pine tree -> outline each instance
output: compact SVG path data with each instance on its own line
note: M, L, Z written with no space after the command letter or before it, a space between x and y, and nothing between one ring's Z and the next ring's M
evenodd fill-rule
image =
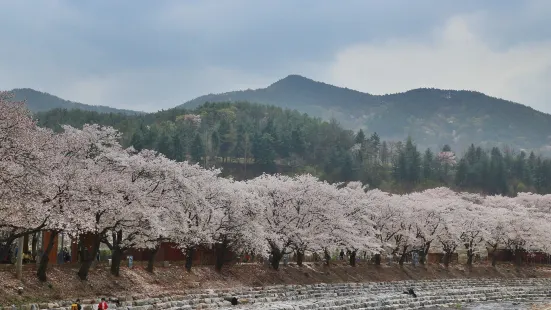
M172 138L172 148L173 152L174 160L179 161L184 161L185 159L185 151L184 146L180 137L178 134L174 134Z
M254 157L256 163L263 165L271 166L275 164L275 160L276 156L273 146L273 137L267 133L262 134L256 134L253 141L252 150L252 154Z
M175 159L174 158L171 145L172 141L171 140L167 134L161 134L158 141L157 147L157 151L158 151L163 154L167 157L171 159Z
M193 162L200 163L202 162L202 158L206 155L204 146L203 142L199 133L197 133L192 143L192 145L190 151L190 155Z
M434 161L434 156L432 152L429 147L425 152L423 159L423 178L424 180L429 181L433 179Z
M219 125L218 132L220 140L219 153L222 158L227 162L227 158L231 155L231 151L233 150L235 142L235 135L232 128L230 122L223 118Z
M355 143L357 144L364 145L366 138L366 137L362 129L360 129L356 135L355 138Z
M220 138L217 130L214 130L211 134L210 147L211 145L210 152L210 158L215 162L216 162L216 158L218 155L220 151Z
M131 139L130 144L132 146L138 151L142 151L140 150L144 149L144 140L143 133L139 130L135 132L134 132Z
M380 158L383 165L388 165L389 163L390 153L387 142L385 141L382 142L380 153Z

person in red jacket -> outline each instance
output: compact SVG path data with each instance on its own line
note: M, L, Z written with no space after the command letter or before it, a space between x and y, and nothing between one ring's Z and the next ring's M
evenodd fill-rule
M98 310L106 310L108 309L108 305L105 300L105 298L102 298L100 303L98 305Z

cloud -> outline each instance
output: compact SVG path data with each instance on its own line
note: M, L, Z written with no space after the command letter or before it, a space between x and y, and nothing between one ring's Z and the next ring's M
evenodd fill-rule
M439 1L427 0L410 1L402 0L373 1L351 0L344 5L328 0L284 0L267 3L250 0L223 2L212 0L198 0L118 1L23 0L4 2L0 14L0 89L23 87L36 88L73 101L152 111L169 108L203 94L223 92L239 89L264 87L289 74L301 74L314 79L371 92L402 91L406 89L435 84L440 87L480 89L542 109L541 102L548 97L549 72L532 68L528 63L541 66L551 33L548 16L551 9L551 2L546 0L514 1L490 0ZM487 72L479 77L472 76L472 84L460 83L472 72ZM480 60L483 55L492 59L497 55L501 62ZM371 52L372 64L364 55ZM524 54L530 54L527 60L520 60ZM539 51L536 57L529 53L533 50ZM467 55L460 54L456 49L465 50ZM440 66L451 69L444 72ZM462 46L469 40L471 45Z
M63 98L71 98L72 100L96 105L111 105L116 101L116 107L150 112L170 108L183 103L188 99L211 93L220 93L231 90L263 87L273 81L275 77L266 78L262 76L220 67L204 67L201 71L188 74L184 71L180 72L168 70L164 68L156 68L121 71L106 75L84 77L70 81L61 86L52 85L49 89L54 89L54 93Z
M326 80L339 85L376 94L393 93L420 87L433 87L447 89L463 89L480 91L489 95L503 98L525 104L546 112L551 112L551 87L551 39L537 41L519 42L515 44L509 44L504 48L492 44L479 34L476 28L486 16L482 14L453 16L441 27L436 27L427 40L413 40L406 37L389 38L381 42L374 42L349 46L338 52L334 60L325 74Z

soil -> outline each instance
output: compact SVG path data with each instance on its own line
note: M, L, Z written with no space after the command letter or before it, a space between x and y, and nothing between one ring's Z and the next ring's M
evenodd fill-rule
M108 265L97 265L90 273L88 281L80 281L77 276L78 265L53 266L48 269L48 282L42 283L36 279L36 266L25 266L22 282L16 279L13 266L3 266L0 271L0 305L22 304L64 300L130 296L153 297L181 294L193 289L228 288L275 285L280 284L300 284L358 282L374 282L419 279L480 278L522 278L551 277L551 267L541 266L525 266L520 268L510 265L500 265L496 268L486 265L476 265L469 269L465 265L451 266L446 269L442 265L412 266L378 266L360 263L355 267L351 267L341 262L336 262L328 267L320 263L307 263L302 267L291 265L286 267L282 266L278 272L263 265L257 264L243 264L228 266L220 273L216 272L212 266L201 266L193 267L191 272L187 272L180 264L167 267L155 267L155 274L149 274L142 265L131 268L121 267L121 277L110 276ZM23 287L23 293L18 295L18 287Z

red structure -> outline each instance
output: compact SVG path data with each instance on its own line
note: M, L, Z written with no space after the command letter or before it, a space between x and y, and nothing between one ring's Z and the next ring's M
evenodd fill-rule
M185 253L178 248L176 244L168 242L163 242L161 245L155 257L155 262L166 261L185 261L186 257ZM216 257L214 249L206 246L200 246L195 249L193 256L193 265L214 265ZM133 256L134 261L146 261L149 259L147 250L134 250L134 249L127 252L126 256ZM226 259L232 259L235 255L233 252L229 251L226 255Z
M521 258L522 263L548 264L551 263L551 257L547 253L541 252L528 252L522 251L524 252L520 252ZM512 250L503 249L493 252L489 252L489 260L492 261L494 254L497 258L496 262L515 262L515 254Z
M179 261L183 262L187 259L185 254L175 243L165 242L160 244L160 247L155 257L155 262L170 261L172 262ZM70 246L71 263L75 263L79 261L79 243L91 253L93 249L94 241L96 237L94 234L83 234L78 237L78 240L73 239ZM214 248L206 246L198 246L193 253L193 265L214 265L216 258ZM140 249L132 249L128 251L123 259L127 259L128 256L133 256L134 261L147 261L149 257L148 251ZM57 256L59 251L58 242L58 235L56 235L52 249L49 255L49 264L58 264ZM45 251L53 235L51 231L42 231L42 251ZM236 254L228 250L226 254L226 260L232 260Z
M49 258L49 264L55 264L57 263L58 243L58 239L57 234L54 238L54 241L53 246L48 256ZM47 247L51 240L53 235L51 231L43 231L42 234L42 252L45 252Z

